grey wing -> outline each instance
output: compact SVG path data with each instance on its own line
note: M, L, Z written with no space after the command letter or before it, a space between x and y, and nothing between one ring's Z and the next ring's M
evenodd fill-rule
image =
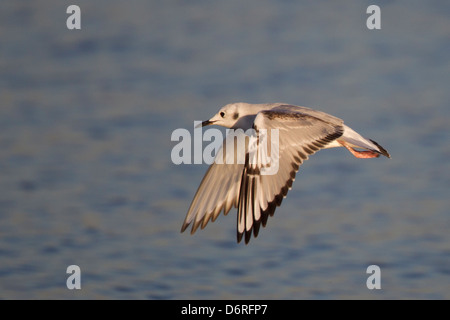
M241 129L235 131L236 138L230 139L230 136L224 139L222 146L218 151L214 163L210 165L193 199L181 229L182 233L193 222L191 233L194 233L198 227L204 228L210 219L214 221L223 210L225 216L232 207L237 207L242 173L244 168L246 147L241 148L240 143L248 144L248 138Z
M303 115L307 115L336 126L341 125L345 122L341 119L329 114L322 111L317 110L306 107L301 106L297 106L281 103L277 103L270 111L278 115L285 114L289 114L298 113Z
M324 147L329 143L342 136L344 128L341 120L331 116L323 116L322 112L311 114L307 108L307 113L301 107L289 106L282 106L260 112L255 119L254 127L258 134L250 138L249 146L240 186L237 222L237 239L239 243L245 234L245 243L249 242L252 233L257 237L261 223L265 227L269 215L273 215L276 207L280 205L283 199L291 188L299 167L308 157ZM278 143L278 157L274 156L274 150ZM278 141L273 141L276 132L278 132ZM275 165L277 170L266 170ZM264 131L268 132L266 136L260 134ZM262 147L265 142L268 148Z

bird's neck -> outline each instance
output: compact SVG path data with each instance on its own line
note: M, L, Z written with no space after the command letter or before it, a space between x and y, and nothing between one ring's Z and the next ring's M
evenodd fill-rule
M273 106L273 104L245 104L245 115L241 115L240 119L233 125L232 129L236 129L239 128L244 130L244 131L253 127L253 123L256 116L260 111L271 109Z
M253 123L256 116L256 114L252 114L244 116L243 116L239 118L239 120L235 123L231 129L242 129L245 131L253 127Z

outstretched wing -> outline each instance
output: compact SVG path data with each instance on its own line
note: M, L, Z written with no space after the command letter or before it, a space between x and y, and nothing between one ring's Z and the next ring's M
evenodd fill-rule
M235 130L232 135L229 135L225 138L221 147L218 151L214 163L210 165L193 199L181 229L182 233L193 222L191 233L193 234L199 226L203 229L211 218L213 222L223 210L225 216L233 206L237 207L239 197L240 184L245 162L246 145L248 144L248 138L242 130Z
M302 107L287 105L282 105L269 110L259 112L254 121L254 128L257 134L249 138L249 150L246 155L246 161L242 171L239 194L237 222L237 239L239 243L245 233L245 243L249 242L252 233L257 237L261 223L265 227L269 215L273 216L276 206L280 206L283 199L291 188L299 167L308 157L324 147L329 143L343 135L343 121L325 113Z

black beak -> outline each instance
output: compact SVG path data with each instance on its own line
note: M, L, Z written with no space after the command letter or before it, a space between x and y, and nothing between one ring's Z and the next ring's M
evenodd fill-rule
M216 121L205 120L207 121L204 121L200 124L195 127L197 128L202 127L210 125L211 125Z

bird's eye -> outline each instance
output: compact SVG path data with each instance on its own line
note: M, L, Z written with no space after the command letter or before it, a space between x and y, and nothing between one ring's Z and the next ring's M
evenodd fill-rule
M225 113L224 112L220 112L220 115L223 119L225 115Z

